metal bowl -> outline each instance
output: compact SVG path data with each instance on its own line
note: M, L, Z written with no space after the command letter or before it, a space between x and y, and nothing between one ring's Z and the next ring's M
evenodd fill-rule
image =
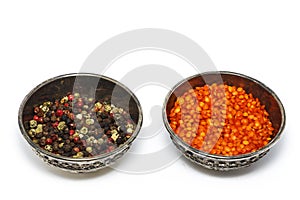
M193 162L209 169L225 171L238 169L249 166L264 156L280 138L284 128L286 118L284 108L281 102L274 92L262 83L259 81L245 75L239 74L237 73L221 71L221 72L216 71L214 72L208 72L192 76L179 82L168 94L166 97L163 109L163 118L165 126L170 135L171 139L175 145L184 156ZM182 96L187 91L192 88L204 86L206 84L210 85L214 83L231 85L244 88L247 93L252 93L255 98L256 96L265 107L266 111L270 114L269 118L273 125L275 135L267 145L255 152L233 156L214 155L199 150L192 147L175 134L169 124L168 116L178 96Z
M22 135L32 148L33 150L42 160L50 165L66 171L78 173L95 171L108 166L112 164L126 153L139 132L142 124L142 112L140 103L134 94L124 85L110 78L103 76L94 74L82 73L77 74L68 74L52 78L42 83L33 89L24 99L19 109L18 118L19 125ZM64 96L69 92L77 90L75 86L80 86L81 90L80 91L81 94L91 95L97 99L103 98L105 96L110 96L110 100L114 105L122 107L126 112L130 113L130 116L136 126L135 130L127 141L123 144L115 149L111 152L92 157L80 158L73 158L57 155L43 149L34 143L28 135L24 127L24 122L33 118L33 106L41 104L42 102L57 98L60 98Z

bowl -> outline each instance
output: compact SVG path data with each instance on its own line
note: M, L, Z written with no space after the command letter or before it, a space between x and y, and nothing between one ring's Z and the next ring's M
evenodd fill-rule
M19 127L24 138L38 156L49 165L66 171L78 173L85 172L91 172L112 165L115 161L119 159L127 152L140 130L142 123L142 112L140 103L136 97L127 87L113 79L103 76L95 74L83 73L79 73L75 74L68 74L55 77L45 81L29 92L22 102L19 109L18 118ZM97 155L88 157L75 158L52 153L42 148L32 140L27 131L24 123L34 117L33 108L35 105L39 105L44 102L49 101L66 96L67 92L79 92L83 95L92 96L95 100L104 98L116 106L122 107L131 119L135 127L131 135L124 143L112 150L112 151Z
M183 80L176 85L171 90L166 97L163 108L163 121L172 141L177 148L186 158L195 163L206 168L221 171L228 171L243 168L249 166L257 161L261 158L277 143L281 136L284 129L286 117L283 105L275 93L269 88L261 82L250 77L242 74L232 72L220 71L213 71L199 74L189 77ZM269 118L272 123L274 130L274 137L270 140L268 144L254 152L236 155L228 156L213 154L202 151L192 147L181 139L173 130L170 125L168 116L177 98L181 96L191 88L200 87L206 85L211 85L215 83L218 84L225 84L238 87L242 87L247 93L252 93L255 98L257 97L264 106L266 110L269 114Z

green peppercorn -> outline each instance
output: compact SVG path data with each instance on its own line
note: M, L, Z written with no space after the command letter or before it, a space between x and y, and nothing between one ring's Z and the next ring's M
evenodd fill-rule
M130 124L130 123L126 125L126 128L129 128L133 129L134 128L133 124Z
M111 106L109 105L105 105L104 108L105 111L107 112L111 111Z
M118 131L116 130L112 130L111 133L111 138L115 141L116 141L119 135Z
M28 131L28 135L33 138L34 137L36 136L36 130L35 129L31 129Z
M43 106L42 105L41 110L45 113L49 111L49 107L47 106Z
M84 154L82 153L84 152L77 152L76 155L73 156L73 158L82 158Z
M60 121L57 127L58 130L63 130L65 127L65 121L61 121L61 123Z
M95 100L93 98L89 98L88 100L89 102L93 102Z
M29 124L30 122L30 128L35 128L37 125L37 121L35 120L30 120Z
M66 96L64 97L60 100L61 105L62 104L66 102L68 102L68 96Z
M63 141L62 143L59 143L59 148L62 148L64 145Z
M31 140L36 144L40 143L39 142L39 141L40 140L36 139Z
M48 145L45 146L45 150L49 151L50 152L54 151L53 150L52 146L48 144Z
M87 147L86 150L88 153L92 153L93 150L92 147Z
M83 108L83 109L87 109L86 110L90 107L88 105L84 105Z
M77 114L76 117L77 119L81 120L82 118L82 114Z
M89 125L95 124L94 123L94 119L86 119L86 124Z
M83 134L87 134L88 132L88 128L87 127L83 127L80 129L80 133Z
M99 109L103 106L100 102L97 102L94 106Z
M83 115L86 115L87 113L88 112L84 110L80 113Z
M51 104L51 102L49 101L47 101L43 103L43 106L49 107Z
M80 97L80 94L79 93L75 93L74 96L76 98Z
M102 145L104 142L105 141L101 138L100 138L97 140L99 145Z
M127 133L131 133L129 134L133 133L133 129L131 128L127 128Z
M44 132L43 131L43 125L42 124L38 124L36 130L35 130L37 134L40 133Z

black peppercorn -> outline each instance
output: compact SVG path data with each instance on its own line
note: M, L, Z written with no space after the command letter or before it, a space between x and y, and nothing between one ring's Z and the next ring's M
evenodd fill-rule
M72 150L72 146L69 144L64 144L63 146L63 150L66 152L70 152Z
M117 144L119 145L124 143L124 138L122 137L118 137L116 141Z
M43 133L41 132L37 133L35 136L36 138L40 138L43 137Z
M54 151L58 151L59 149L59 143L58 142L54 142L53 145L53 149Z
M41 138L39 141L39 143L41 146L45 146L46 144L46 139L45 138Z
M66 121L68 119L66 115L62 115L61 118L62 121Z

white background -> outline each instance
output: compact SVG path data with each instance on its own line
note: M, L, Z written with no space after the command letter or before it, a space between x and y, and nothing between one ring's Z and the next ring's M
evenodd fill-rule
M237 0L217 1L159 1L112 1L107 2L93 1L11 1L0 1L0 38L1 94L1 136L0 145L1 153L0 176L1 185L0 194L2 200L6 196L13 198L50 199L122 199L128 196L133 199L155 199L159 198L180 199L257 199L277 197L282 198L299 196L296 190L300 176L298 167L300 163L299 150L299 93L297 69L300 65L299 56L300 51L299 6L296 1L264 1L260 0L244 1ZM172 30L183 34L197 42L210 56L219 70L225 70L243 73L262 81L277 93L286 108L287 122L282 138L267 156L251 167L238 171L223 173L206 170L191 163L182 157L170 166L153 173L135 175L121 172L108 168L95 173L84 175L69 174L48 167L34 155L22 137L18 128L17 119L18 108L25 95L35 86L46 79L66 73L77 72L88 55L100 44L111 37L123 32L140 28L162 28ZM179 72L182 61L158 53L144 52L138 56L126 57L115 63L113 69L104 74L120 80L123 72L118 70L118 66L133 66L152 63L173 65ZM145 126L151 122L149 112L150 106L162 103L167 90L156 86L157 96L151 100L151 93L154 89L149 86L136 91L144 110ZM142 140L136 140L134 146L142 145ZM194 73L191 71L185 71L184 77Z

